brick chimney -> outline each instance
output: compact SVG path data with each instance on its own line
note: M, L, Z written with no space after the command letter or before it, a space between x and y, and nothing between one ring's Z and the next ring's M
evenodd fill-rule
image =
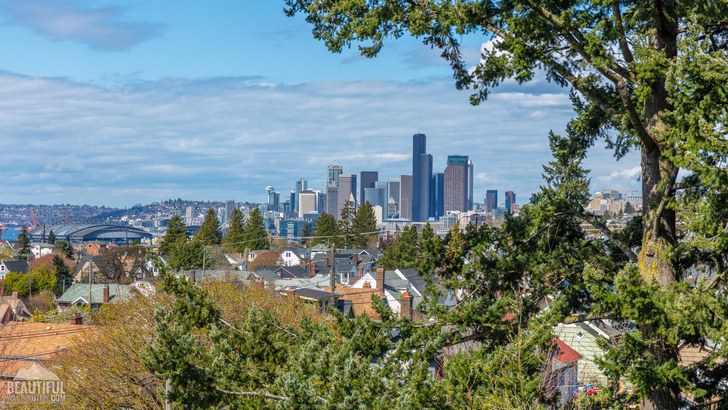
M384 284L385 272L384 268L377 268L376 271L376 289L377 289L380 296L384 296Z
M195 271L193 270L189 270L187 275L189 280L193 285L196 282Z
M359 259L358 258L358 254L353 254L352 258L352 262L354 266L358 266Z
M413 319L413 297L408 291L404 291L400 299L400 317L405 318L411 320Z
M371 283L369 281L365 281L363 285L363 288L366 289L371 289Z
M109 286L107 283L103 288L103 303L109 303L110 301L110 291Z
M70 323L73 325L82 325L83 323L83 316L80 314L74 315L71 319Z
M315 263L310 263L309 268L310 273L310 277L315 277L316 275L316 267Z
M323 266L325 267L329 267L329 258L327 257L325 258L324 258L323 262Z

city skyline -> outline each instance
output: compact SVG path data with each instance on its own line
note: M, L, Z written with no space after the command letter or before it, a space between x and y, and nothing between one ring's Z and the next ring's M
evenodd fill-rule
M3 203L86 204L122 207L180 197L200 199L266 202L265 185L287 194L296 178L307 177L311 188L325 187L325 166L337 159L349 173L378 169L381 181L412 173L411 136L420 131L428 136L427 153L433 156L432 170L443 171L447 155L466 153L475 164L474 201L481 202L487 189L495 186L516 191L523 202L543 184L541 165L550 160L547 136L549 129L561 134L573 113L567 90L548 82L541 73L523 86L508 80L492 92L488 101L475 108L468 103L468 91L456 91L448 65L439 58L439 53L410 38L386 45L377 60L362 59L353 49L336 56L311 37L310 28L301 18L286 18L277 4L245 4L225 0L213 7L194 3L110 1L99 7L76 1L44 0L7 0L0 3L0 15L6 23L0 29L6 59L0 66L0 102L4 117L0 148L7 154L0 171ZM638 156L630 154L618 163L601 144L593 148L584 166L592 170L592 192L607 188L638 190ZM481 39L464 38L468 61L477 62ZM100 41L97 32L107 33Z

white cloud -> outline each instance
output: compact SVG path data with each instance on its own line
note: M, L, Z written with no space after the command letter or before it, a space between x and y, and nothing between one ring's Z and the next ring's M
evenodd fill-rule
M74 41L84 44L93 49L109 51L122 51L148 40L159 34L160 26L147 23L127 21L122 19L125 9L120 7L86 8L78 1L40 0L7 0L2 9L12 23L26 27L38 34L59 41Z
M515 190L521 199L536 191L541 183L541 165L549 160L547 130L561 131L572 113L563 104L566 95L539 87L534 94L494 90L492 99L475 108L467 103L467 93L455 91L450 81L402 83L375 81L284 84L232 78L192 80L167 79L155 82L135 82L127 86L101 87L55 78L42 78L0 73L0 110L4 126L0 130L0 151L13 154L0 170L3 187L2 203L89 203L122 206L171 198L264 200L264 186L273 185L282 193L293 187L295 178L306 177L314 190L324 185L327 165L337 159L348 173L378 169L381 180L411 173L411 135L419 131L428 135L427 150L433 154L435 171L443 171L447 155L467 154L474 161L476 174L476 200L482 200L486 189ZM594 152L598 164L614 164L606 152ZM527 116L533 112L545 113L537 122ZM529 103L547 100L534 111ZM598 175L607 175L610 170L600 168Z

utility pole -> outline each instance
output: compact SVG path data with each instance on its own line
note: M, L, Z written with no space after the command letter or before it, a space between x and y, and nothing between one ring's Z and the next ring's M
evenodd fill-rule
M335 243L332 243L331 248L332 253L331 254L331 258L332 262L330 272L330 286L332 297L335 293L335 286L336 282L335 277Z
M203 257L202 276L202 282L204 282L205 278L205 272L206 258L206 254L207 246L206 246L204 247L203 248Z

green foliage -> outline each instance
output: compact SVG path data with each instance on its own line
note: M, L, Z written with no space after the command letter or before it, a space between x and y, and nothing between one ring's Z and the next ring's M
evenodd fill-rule
M73 282L73 277L72 273L70 269L59 255L55 254L53 258L52 265L52 270L55 274L56 280L56 285L54 291L55 296L61 296L65 288L68 288Z
M6 292L18 292L18 295L26 298L31 290L34 295L46 291L54 292L56 285L56 276L54 270L48 266L43 266L38 268L33 269L27 273L11 272L5 276L4 285Z
M316 229L314 234L314 238L312 242L312 247L321 243L329 245L335 242L335 238L337 234L337 226L336 221L333 215L323 212L317 220Z
M75 255L74 254L73 246L69 243L66 241L57 241L56 244L56 251L62 255L69 259L73 259Z
M205 245L201 242L193 240L188 241L179 241L173 244L173 246L167 259L168 266L175 271L192 269L197 268L202 268L205 256Z
M355 248L371 248L376 246L378 238L377 223L373 208L367 200L356 212L352 224L352 228L354 239L352 245Z
M186 241L187 237L187 226L179 215L174 215L169 219L166 231L160 243L159 254L162 255L169 255L176 243Z
M348 248L353 247L356 240L356 234L354 225L356 213L354 207L354 202L347 200L341 210L340 217L337 224L338 241L336 242L336 246L340 248Z
M245 238L245 230L243 219L243 214L239 208L235 208L232 212L227 232L222 239L222 244L237 253L244 253L246 245L244 242Z
M16 248L17 254L18 259L23 260L29 261L31 258L30 239L27 228L23 227L17 238Z
M249 217L244 230L244 239L246 248L251 250L268 249L270 248L268 231L266 231L263 216L259 208L254 208L250 213Z
M379 261L380 266L384 267L387 271L398 268L413 268L418 266L418 255L419 255L417 235L417 229L414 225L409 227L405 227L401 233L395 238L393 242L389 243L385 249L383 254Z
M205 246L220 245L222 237L219 221L217 217L216 212L213 208L209 208L204 220L199 230L194 234L194 240L200 242Z
M56 242L56 238L55 234L52 229L51 229L48 235L47 242L49 244L54 245Z

